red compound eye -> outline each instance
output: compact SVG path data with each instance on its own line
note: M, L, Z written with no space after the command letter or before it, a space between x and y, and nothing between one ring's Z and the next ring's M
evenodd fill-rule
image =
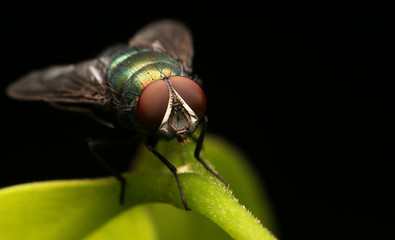
M204 93L198 84L190 79L185 77L179 76L173 76L169 77L169 79L177 92L183 99L187 104L195 113L199 118L203 117L206 109L206 98Z
M166 111L168 103L169 97L169 93L167 84L161 80L156 80L150 84L144 89L139 98L137 105L137 115L140 122L146 126L153 129L158 129L162 121Z
M141 94L137 104L137 115L140 122L146 126L153 129L158 129L165 115L167 109L169 98L169 91L166 82L161 80L156 80L146 87ZM199 118L203 117L206 109L206 98L204 93L197 83L188 78L180 76L172 76L168 78L176 91L186 103L194 112Z

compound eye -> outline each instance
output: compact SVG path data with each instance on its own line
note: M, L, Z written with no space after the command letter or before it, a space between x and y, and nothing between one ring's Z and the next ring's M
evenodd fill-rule
M205 95L203 91L197 83L190 79L185 77L179 76L170 76L169 79L171 82L174 88L177 92L187 104L195 113L199 118L203 117L206 109L206 99Z
M168 105L169 95L169 91L167 85L164 81L160 80L156 80L148 85L143 91L140 96L137 105L137 115L140 122L146 126L153 129L158 129L165 115L166 110Z

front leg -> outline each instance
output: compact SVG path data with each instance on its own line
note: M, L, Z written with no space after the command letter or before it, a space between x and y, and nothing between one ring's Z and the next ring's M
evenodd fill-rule
M154 145L146 144L148 145L146 145L149 151L150 151L165 164L172 173L174 176L178 185L179 190L181 197L185 210L191 210L187 205L182 186L177 172L177 168L173 165L162 155L155 149Z
M195 158L213 175L223 182L223 183L227 188L228 184L223 178L220 174L211 169L200 156L200 154L202 147L205 135L208 120L206 116L203 119L203 126L199 137L197 141L194 153Z

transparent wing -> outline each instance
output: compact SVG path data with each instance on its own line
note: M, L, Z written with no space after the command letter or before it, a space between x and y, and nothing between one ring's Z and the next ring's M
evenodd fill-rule
M173 56L183 64L186 71L191 72L192 68L193 47L192 38L191 34L189 30L186 26L179 22L171 20L162 20L150 24L140 30L136 34L133 38L129 40L129 46L136 47L150 47L156 50L165 52Z
M107 86L104 82L104 76L102 71L98 69L99 64L98 60L92 60L73 65L54 66L43 70L34 71L9 85L6 91L11 98L22 100L35 101L43 101L57 103L89 103L102 105L106 103L106 99L105 95Z

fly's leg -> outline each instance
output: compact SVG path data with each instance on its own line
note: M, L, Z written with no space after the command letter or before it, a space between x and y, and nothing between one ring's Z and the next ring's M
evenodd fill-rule
M202 147L205 135L208 120L206 116L203 119L203 125L199 138L197 139L196 148L195 146L194 156L209 172L220 180L222 181L225 186L228 186L228 183L224 180L222 176L210 168L206 163L200 156L200 154Z
M179 190L181 197L185 210L191 210L187 205L184 194L182 186L177 172L177 168L172 165L168 160L155 149L153 145L148 145L147 143L147 147L149 151L150 151L165 164L174 176L178 185Z
M104 141L100 141L89 139L87 139L89 149L93 155L97 160L106 170L110 172L110 174L116 178L121 184L120 198L119 200L121 205L123 205L125 196L126 179L117 171L106 161L100 156L96 150L96 149L104 146L108 142Z

